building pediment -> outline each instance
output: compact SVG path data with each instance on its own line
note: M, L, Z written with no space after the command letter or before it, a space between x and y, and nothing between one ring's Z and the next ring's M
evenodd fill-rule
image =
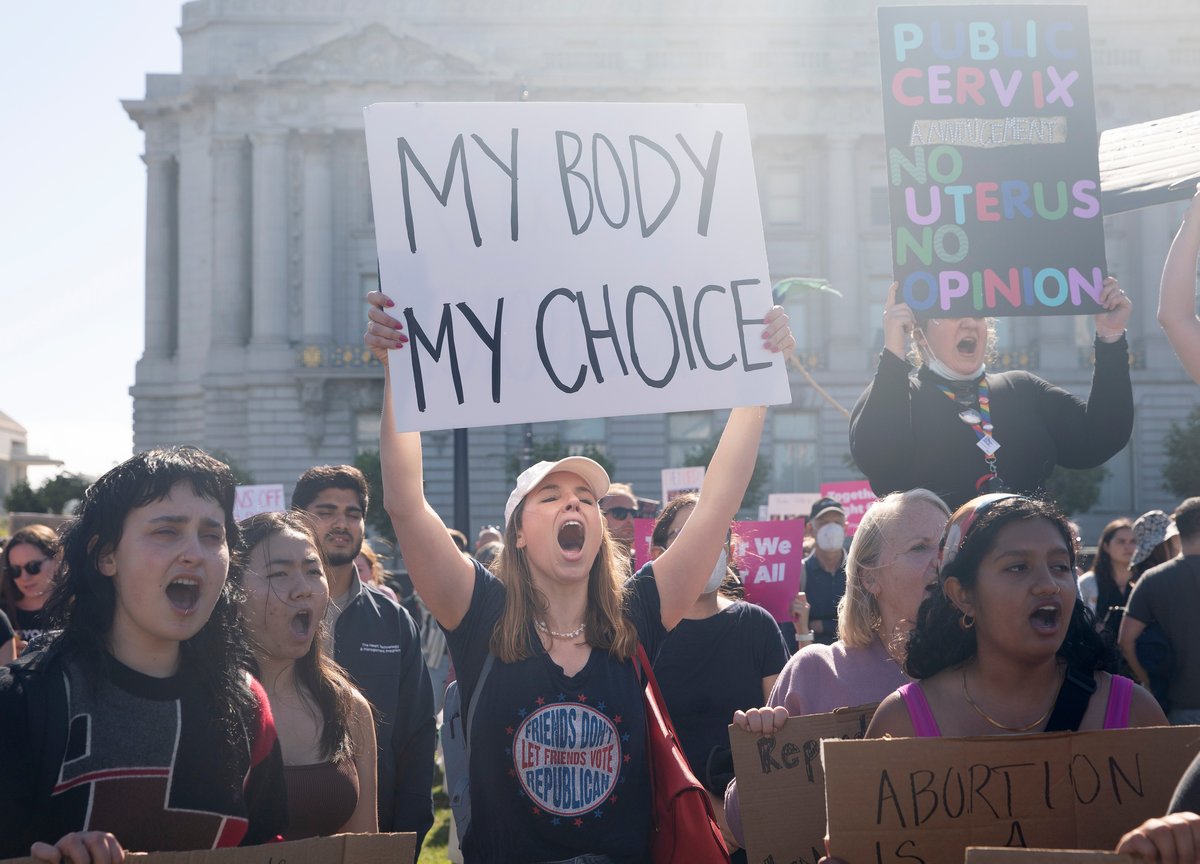
M495 80L497 70L485 68L480 61L461 52L447 49L412 31L397 31L383 24L372 23L338 35L322 43L274 62L259 73L259 77L269 80L348 80L358 82L380 81L401 84L416 80L447 81L472 81Z

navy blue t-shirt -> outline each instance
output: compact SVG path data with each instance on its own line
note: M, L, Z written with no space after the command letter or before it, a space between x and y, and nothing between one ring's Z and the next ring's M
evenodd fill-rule
M645 745L646 723L640 685L632 662L620 662L594 648L585 666L575 676L566 676L546 653L531 624L528 636L533 656L517 663L495 662L483 686L470 731L470 781L472 820L462 846L465 862L552 862L588 853L603 853L623 863L646 860L651 828L651 794ZM476 697L474 690L505 602L505 587L476 562L475 585L468 614L447 637L466 708ZM649 576L637 576L625 583L627 614L648 654L653 657L664 635L657 586Z
M654 662L654 670L685 754L696 776L711 788L706 770L711 753L718 748L728 751L730 747L728 728L734 712L766 704L761 679L779 674L789 656L776 622L762 607L746 602L736 602L714 615L700 620L684 619L670 632Z

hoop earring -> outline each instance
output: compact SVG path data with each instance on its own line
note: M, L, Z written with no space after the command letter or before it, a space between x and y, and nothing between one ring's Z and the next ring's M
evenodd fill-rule
M960 621L960 627L965 631L973 628L975 624L975 616L969 614L964 612L961 616Z

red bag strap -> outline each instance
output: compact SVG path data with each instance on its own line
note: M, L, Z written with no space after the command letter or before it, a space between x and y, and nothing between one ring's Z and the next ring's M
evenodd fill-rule
M644 646L638 641L636 659L641 672L640 676L644 685L643 692L647 710L647 722L659 722L662 732L672 739L677 739L674 727L666 708L666 703L660 689Z

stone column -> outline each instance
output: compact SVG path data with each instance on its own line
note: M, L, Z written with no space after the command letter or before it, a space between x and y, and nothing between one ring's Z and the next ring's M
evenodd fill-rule
M861 323L864 319L863 306L874 307L882 304L882 295L875 304L869 287L861 286L858 261L861 251L856 213L856 195L855 157L859 136L854 134L836 133L827 136L827 210L826 229L828 278L834 288L841 292L843 298L833 303L829 362L831 367L849 370L866 368L866 350Z
M333 247L331 135L327 132L311 132L303 136L304 154L303 268L303 331L305 344L320 346L332 342L332 289L333 275L332 252Z
M281 346L286 342L288 317L287 300L287 250L288 246L287 207L287 134L283 131L267 131L253 134L252 181L252 343L257 346Z
M244 135L232 138L214 139L212 143L214 166L214 251L211 343L213 347L237 347L245 344L250 324L250 208L247 162L247 143Z
M146 153L143 159L147 167L147 189L145 267L145 357L169 357L176 349L176 336L175 312L177 203L176 186L176 161L171 154L160 152Z

